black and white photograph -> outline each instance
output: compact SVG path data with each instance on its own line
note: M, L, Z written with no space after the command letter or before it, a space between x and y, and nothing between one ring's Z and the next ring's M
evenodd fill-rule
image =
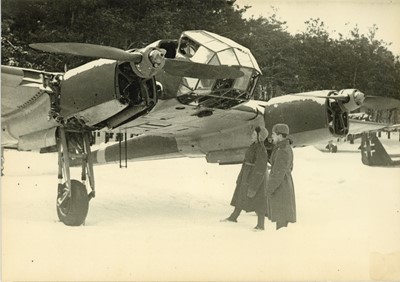
M1 281L352 281L400 281L400 0L59 0L1 0Z

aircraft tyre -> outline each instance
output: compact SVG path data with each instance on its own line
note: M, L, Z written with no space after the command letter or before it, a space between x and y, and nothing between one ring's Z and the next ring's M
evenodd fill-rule
M65 199L63 203L59 207L57 204L57 213L60 221L69 226L79 226L83 224L86 218L88 212L89 204L89 200L86 188L82 183L76 180L71 180L71 198ZM57 197L57 201L62 196L62 192L65 187L65 183L59 187L59 192Z

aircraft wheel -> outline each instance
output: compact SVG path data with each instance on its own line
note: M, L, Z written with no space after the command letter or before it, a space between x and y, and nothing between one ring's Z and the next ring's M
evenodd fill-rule
M80 182L76 180L71 180L71 197L65 199L61 205L57 205L57 213L60 221L69 226L79 226L84 223L88 212L89 204L89 199L87 194L86 187ZM57 200L63 197L63 191L66 186L65 182L64 184L60 185L58 193Z

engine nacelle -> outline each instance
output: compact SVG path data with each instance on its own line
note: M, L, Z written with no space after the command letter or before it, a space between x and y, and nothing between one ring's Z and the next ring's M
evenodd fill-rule
M290 129L290 137L296 146L312 144L319 141L328 140L332 139L332 135L340 137L347 136L349 129L349 123L347 110L340 106L338 102L332 99L321 97L327 97L332 91L327 90L323 91L317 91L306 93L302 93L302 95L287 95L271 99L266 106L264 112L264 119L266 127L271 134L273 125L277 123L284 123L288 125Z
M60 115L66 120L75 117L83 121L88 125L94 125L108 118L128 106L120 101L121 97L117 93L116 88L115 73L117 65L117 61L101 59L91 62L69 71L64 75L64 79L61 83L60 98Z
M73 117L83 122L89 126L100 124L112 127L119 125L133 116L144 112L155 105L157 100L155 78L145 78L139 77L129 62L119 62L112 60L101 59L89 63L69 71L64 75L64 79L61 83L60 98L60 114L66 121Z

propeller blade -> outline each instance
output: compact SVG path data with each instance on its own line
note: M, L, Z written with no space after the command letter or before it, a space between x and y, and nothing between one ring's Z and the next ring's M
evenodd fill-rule
M57 43L35 43L29 45L31 48L47 52L66 54L90 57L109 59L121 61L128 61L137 64L142 61L142 55L137 53L130 53L121 49L113 47L83 43L75 43L59 42ZM225 65L210 65L192 62L184 60L169 59L165 61L164 71L176 76L190 77L204 79L211 79L238 78L244 75L238 68Z
M142 59L142 55L135 53L130 53L121 49L113 47L92 44L82 43L64 43L37 43L29 45L31 48L47 52L66 54L82 56L100 58L116 60L121 61L128 61L136 63L140 63Z
M377 110L383 110L388 109L399 108L400 106L400 100L393 98L378 96L367 96L364 101L362 106L372 109Z
M362 93L362 99L359 103L358 105L361 106L372 109L379 110L391 109L400 107L400 100L398 100L394 98L385 97L381 96L364 96ZM337 101L342 101L346 103L348 102L350 96L341 94L337 95L312 95L304 93L305 94L299 93L301 94L294 94L297 96L312 97L333 99ZM360 93L362 92L357 92Z
M348 96L334 95L315 95L307 94L297 93L293 95L300 96L314 98L327 98L332 99L338 101L344 101L348 100Z
M236 67L224 65L211 65L192 62L191 61L171 59L166 59L164 70L172 75L176 76L189 77L203 79L225 79L229 78L234 79L239 78L245 74Z

